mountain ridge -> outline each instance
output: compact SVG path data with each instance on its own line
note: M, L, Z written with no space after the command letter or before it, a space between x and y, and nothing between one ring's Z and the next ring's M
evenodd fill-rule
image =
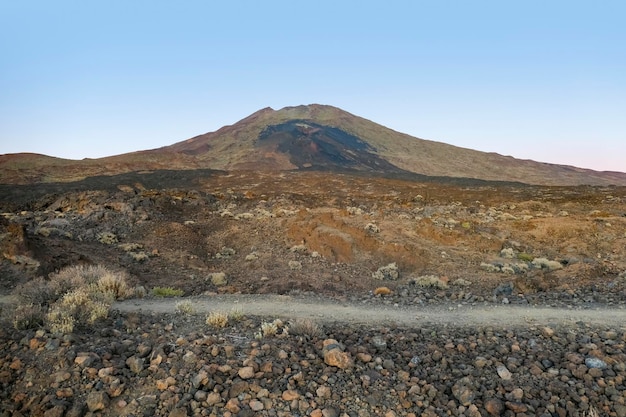
M522 159L460 147L432 140L417 138L391 129L333 106L312 104L287 107L277 110L267 107L259 110L231 125L159 148L134 152L97 159L69 160L33 154L0 155L0 183L21 183L70 181L94 175L106 175L143 170L166 169L212 169L229 171L248 170L279 171L299 169L342 170L383 173L410 173L428 176L466 178L494 181L520 182L537 185L626 185L626 173L594 170Z

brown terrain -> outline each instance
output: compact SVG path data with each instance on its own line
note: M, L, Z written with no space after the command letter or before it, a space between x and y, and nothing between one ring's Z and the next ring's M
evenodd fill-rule
M414 139L329 106L302 106L275 111L265 108L234 125L162 149L87 161L69 161L34 155L0 155L0 268L2 313L7 322L0 334L0 415L74 416L79 415L382 416L497 415L509 416L626 415L626 329L623 323L626 300L626 174L598 172L520 160ZM62 335L45 326L13 330L10 319L28 284L75 265L101 265L128 275L129 285L146 288L169 287L182 290L193 307L191 315L182 314L177 299L133 298L114 305L109 317ZM219 330L205 324L206 313L240 308L242 317ZM280 317L291 329L273 336L258 333L263 322Z

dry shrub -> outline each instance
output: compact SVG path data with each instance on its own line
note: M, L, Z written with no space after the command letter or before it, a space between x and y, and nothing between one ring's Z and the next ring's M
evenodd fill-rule
M244 311L238 308L233 308L229 314L229 319L230 319L235 322L237 322L242 321L245 317Z
M278 327L276 323L274 322L262 322L260 329L263 336L264 337L270 337L276 335L278 332Z
M313 338L318 338L323 336L322 331L317 323L309 319L296 319L290 323L289 329L289 333L296 336L301 336Z
M206 324L212 327L219 328L225 328L228 323L228 314L224 312L218 311L213 311L207 316L206 320Z
M178 312L186 315L190 315L194 313L195 311L194 307L192 302L188 300L184 300L176 303L175 307Z
M14 327L21 329L38 327L44 324L54 333L71 333L77 325L85 325L92 324L98 319L107 317L112 303L115 299L127 296L130 292L127 285L125 274L112 271L103 266L87 266L81 265L67 267L49 276L49 280L38 278L29 282L18 288L15 292L21 300L13 312L13 321Z
M425 288L429 288L444 289L448 287L447 283L439 277L432 275L426 275L411 279L411 283L420 287Z
M394 262L382 267L378 268L378 270L372 274L373 278L381 280L396 280L399 278L399 274L397 264Z
M104 302L98 301L91 301L87 306L87 310L88 314L87 321L90 325L91 324L102 318L107 318L110 310L110 305Z
M18 304L13 310L12 325L17 330L21 330L37 328L43 326L44 316L44 309L39 305L30 303L28 304Z
M563 265L559 262L551 260L549 260L546 258L536 258L532 261L532 265L537 268L543 269L547 269L548 271L552 271L557 270L563 268Z
M110 271L104 271L97 281L97 287L100 292L106 294L111 294L114 299L124 299L132 294L132 290L128 286L125 274L118 273L114 273Z
M58 282L46 280L40 277L27 282L17 288L14 294L24 301L26 304L30 304L42 306L47 306L59 299L62 294L61 287Z
M288 333L288 328L286 327L281 319L276 319L272 322L262 322L260 328L260 332L257 334L257 338L277 336L280 335L285 337Z
M76 318L72 314L72 313L65 309L60 306L54 306L46 315L46 323L52 333L70 333L74 330L76 323Z
M392 290L387 287L383 287L385 286L381 287L377 287L374 291L374 295L382 295L380 296L388 295L392 294Z
M83 264L78 266L72 266L66 267L55 273L49 274L49 280L55 285L59 285L59 292L61 295L76 288L86 285L90 276L95 273L94 267L85 267Z

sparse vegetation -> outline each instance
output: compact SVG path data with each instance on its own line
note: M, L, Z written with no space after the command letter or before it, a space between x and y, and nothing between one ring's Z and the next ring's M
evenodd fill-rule
M139 251L141 252L128 252L129 255L134 261L139 262L143 262L149 259L150 257L148 254L143 251Z
M217 287L227 285L228 281L225 273L221 272L214 272L216 273L211 273L208 275L208 279L211 283L213 285Z
M284 324L281 319L275 319L274 321L270 322L263 321L260 327L260 331L256 335L257 338L260 339L264 337L282 336L286 336L288 334L289 330Z
M374 295L382 295L380 296L388 295L392 294L392 290L387 287L383 287L385 286L381 287L377 287L374 291Z
M225 328L228 323L228 319L229 317L227 313L220 311L213 311L208 314L206 318L206 324L212 327L217 328Z
M395 262L379 268L377 271L372 274L373 278L381 280L396 280L399 278L399 274L397 265Z
M323 332L317 323L309 319L297 319L289 323L289 334L296 336L300 336L312 338L318 338L323 336Z
M44 320L44 310L41 305L29 303L27 304L18 304L13 310L12 315L13 313L12 321L13 327L17 330L34 329L43 326Z
M194 307L192 302L188 300L184 300L184 301L177 302L175 306L177 312L187 315L192 315L195 311Z
M433 275L426 275L411 279L410 282L417 286L425 288L429 288L444 289L448 287L448 285L445 281L438 277Z
M68 266L55 274L51 274L48 280L40 278L25 284L16 291L20 301L13 311L13 324L16 329L22 329L38 327L45 324L52 332L69 333L73 331L76 325L85 325L94 323L98 319L108 317L110 306L116 299L122 299L128 296L130 292L127 285L125 273L114 272L102 266Z
M97 235L97 239L100 243L108 245L112 245L118 243L118 239L116 235L110 232L102 232Z
M245 317L244 311L238 308L234 308L230 311L229 315L229 319L233 321L233 322L237 322L242 321Z
M302 263L299 261L290 261L289 260L288 265L291 270L301 270L302 268Z
M534 256L530 254L523 252L521 252L517 254L517 259L518 259L525 262L532 262L532 261L534 258Z
M546 258L536 258L532 261L532 265L537 268L543 269L547 269L548 271L552 271L563 268L563 266L560 262L549 260Z
M184 295L184 291L180 289L176 289L171 287L154 287L152 290L152 294L157 297L180 297Z

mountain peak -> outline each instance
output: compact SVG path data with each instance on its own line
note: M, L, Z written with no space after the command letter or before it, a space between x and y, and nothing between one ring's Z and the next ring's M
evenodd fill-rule
M257 111L234 124L162 148L85 161L72 161L34 156L20 159L23 163L15 164L15 158L0 159L0 183L5 179L24 181L28 178L48 178L62 181L66 178L156 169L190 169L205 168L229 171L240 170L258 170L275 171L296 169L370 172L379 175L417 174L426 176L463 178L545 185L626 185L626 173L601 172L566 166L542 163L452 146L444 143L421 139L398 132L330 105L310 104L282 108L278 110L267 107Z

